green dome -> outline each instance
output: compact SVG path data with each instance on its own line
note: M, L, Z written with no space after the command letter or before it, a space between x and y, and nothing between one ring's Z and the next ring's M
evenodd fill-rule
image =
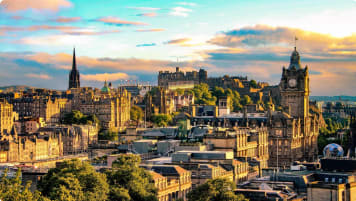
M110 93L110 88L108 86L106 81L105 80L104 86L101 90L102 93Z

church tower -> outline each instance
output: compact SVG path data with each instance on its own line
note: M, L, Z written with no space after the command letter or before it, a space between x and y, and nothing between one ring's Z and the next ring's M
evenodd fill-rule
M309 112L309 78L308 67L302 68L300 62L300 56L295 46L290 59L290 64L288 68L283 67L282 77L279 85L281 94L281 103L282 107L289 111L290 115L295 118L299 118L304 121L308 116Z
M78 69L77 71L76 58L75 53L75 49L74 47L73 53L73 57L72 70L70 71L69 78L69 85L68 89L76 88L80 88L80 77Z

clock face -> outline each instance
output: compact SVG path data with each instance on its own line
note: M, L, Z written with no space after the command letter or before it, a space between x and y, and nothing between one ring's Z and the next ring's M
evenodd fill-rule
M297 83L295 79L290 79L288 82L289 86L292 87L296 87Z

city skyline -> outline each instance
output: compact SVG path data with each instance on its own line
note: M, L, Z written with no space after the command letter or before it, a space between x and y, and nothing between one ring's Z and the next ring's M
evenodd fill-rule
M222 4L215 1L112 1L87 3L81 0L58 0L49 2L42 0L35 0L28 2L21 0L3 0L0 12L0 52L1 86L12 85L24 85L60 89L67 89L67 77L72 64L72 47L76 47L77 63L83 85L101 87L105 79L116 84L122 80L156 81L158 70L172 70L178 65L184 70L204 68L212 76L228 74L247 76L252 79L268 82L273 85L278 84L280 80L282 67L289 65L289 58L294 46L294 37L298 36L297 48L301 56L302 67L308 65L310 71L311 95L356 95L354 78L356 74L356 32L349 26L356 17L356 2L351 0L340 1L337 5L331 1L301 1L295 2L273 1L226 1Z

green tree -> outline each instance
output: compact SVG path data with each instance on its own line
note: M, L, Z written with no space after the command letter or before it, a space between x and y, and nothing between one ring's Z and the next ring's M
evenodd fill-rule
M135 105L131 107L130 112L130 116L131 120L136 121L136 125L138 125L139 121L143 119L144 115L144 113L141 107Z
M18 170L15 176L16 177L10 178L8 176L8 170L6 169L0 178L0 200L5 201L45 201L49 200L49 199L41 195L40 191L35 191L33 194L29 189L31 182L29 182L25 185L22 185L22 182L20 177L21 173L21 171L19 168Z
M216 103L217 98L216 97L212 95L211 91L209 91L209 86L205 83L204 83L194 86L194 88L190 90L193 95L194 95L195 99L195 104L213 105L217 104Z
M95 170L89 163L80 161L76 159L68 161L65 161L57 167L49 170L47 174L40 180L38 187L42 194L48 197L53 200L66 201L86 201L103 200L107 200L107 196L109 191L109 188L105 175L97 172Z
M218 99L224 96L225 96L225 90L223 88L219 87L215 87L213 91L212 90L212 95L216 97Z
M118 132L111 130L107 130L99 132L98 137L99 140L103 140L116 141L118 140Z
M243 105L244 106L252 103L252 102L251 98L247 95L244 95L241 100L240 102L242 106Z
M250 82L250 86L253 88L257 88L257 82L255 80L251 80Z
M220 179L211 179L209 180L205 183L199 186L188 194L187 196L189 201L247 201L249 200L245 199L243 195L235 195L234 191L232 191L236 188L234 183L225 178L224 179L218 178Z
M156 194L157 196L157 190L154 185L152 178L149 172L144 169L139 167L141 160L139 156L131 154L121 154L118 158L113 164L113 168L111 170L107 170L106 173L110 187L109 200L116 201L126 200L143 201L157 201Z
M171 121L172 123L172 119L171 115L167 114L155 114L151 116L152 120L152 121L156 126L161 127L166 127Z
M68 113L65 114L63 120L62 118L62 123L71 125L72 124L92 124L94 123L99 124L100 122L96 115L95 114L91 115L85 115L79 111L77 110L73 110L72 112Z
M177 89L176 90L177 94L181 96L184 95L185 91L184 89L179 88Z

